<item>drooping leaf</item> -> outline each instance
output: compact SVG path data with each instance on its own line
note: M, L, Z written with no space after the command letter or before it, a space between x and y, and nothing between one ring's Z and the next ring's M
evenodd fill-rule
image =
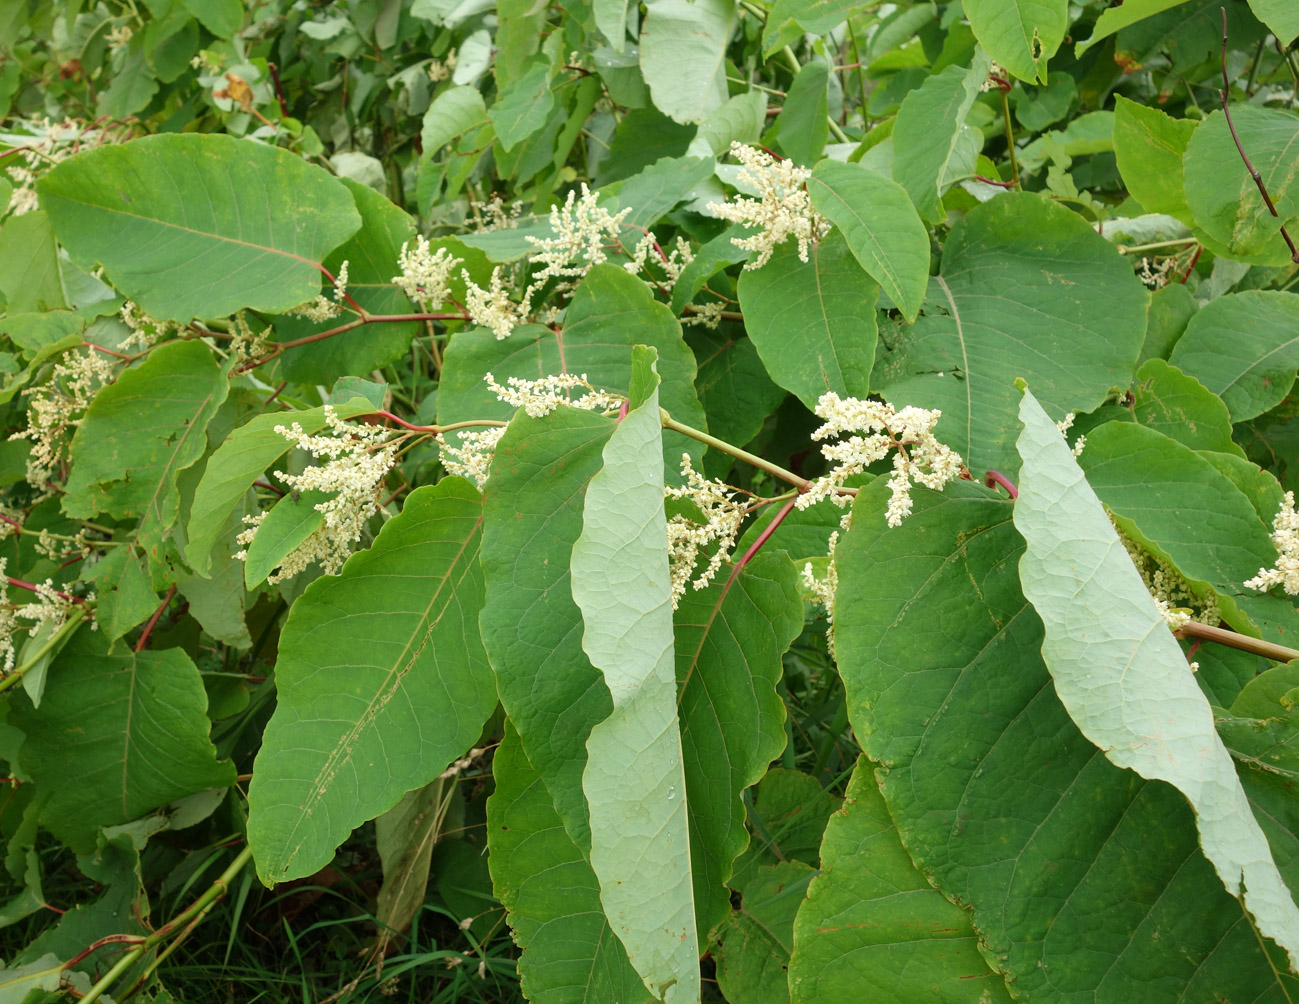
M88 518L103 512L119 518L139 517L137 536L142 547L154 556L179 516L178 474L199 460L206 448L205 428L225 399L230 385L227 376L204 343L191 341L158 346L139 367L127 370L96 396L76 430L70 449L72 466L63 500L64 511L75 518Z
M1035 392L1054 410L1088 412L1102 403L1112 387L1128 385L1146 328L1147 295L1127 262L1078 215L1035 194L1002 195L971 210L949 235L925 315L895 338L883 338L873 380L891 403L942 409L937 436L960 453L973 472L994 468L1013 470L1018 463L1011 441L1015 392L1012 382L1019 375L1034 382ZM1098 302L1107 305L1104 313L1093 309Z
M1080 55L1093 45L1130 25L1161 12L1181 5L1188 0L1130 0L1125 4L1102 11L1087 39L1079 42L1075 52Z
M1243 457L1244 453L1232 440L1231 417L1222 399L1206 389L1199 381L1160 359L1148 360L1138 371L1133 389L1133 412L1137 421L1161 432L1193 449L1236 454Z
M249 836L260 875L272 882L309 874L321 868L355 827L389 809L408 791L427 784L475 740L497 699L476 623L484 590L477 559L482 520L481 500L475 488L459 478L448 478L410 493L400 515L387 522L370 550L351 556L340 575L318 578L294 604L278 645L276 712L267 726L249 792Z
M590 845L588 814L581 783L590 726L607 717L612 707L607 689L581 647L582 616L572 597L568 560L582 528L582 506L588 482L601 468L603 449L613 429L613 419L564 407L541 419L519 411L498 444L484 495L484 525L481 558L486 598L480 620L481 634L496 677L501 702L568 835L583 856Z
M62 286L58 262L58 253L50 218L44 211L34 211L18 216L11 216L0 228L0 292L7 303L6 312L10 315L28 312L42 313L67 306Z
M828 94L829 67L825 62L813 61L803 66L792 83L775 124L780 147L785 156L802 165L814 165L822 155L829 135L828 117L829 113Z
M849 247L864 270L874 278L908 319L914 319L924 298L929 268L929 242L927 233L905 189L891 180L859 165L824 160L817 165L807 184L815 208L842 230Z
M591 867L560 821L542 778L529 762L516 734L507 720L504 738L493 759L497 785L488 802L489 861L495 892L506 907L510 926L523 952L518 965L523 992L536 1004L569 1004L572 1000L618 1001L624 1004L647 1004L654 1000L629 962L622 944L612 931L602 909L599 885Z
M345 261L348 266L347 293L371 315L408 314L416 309L405 295L391 282L403 244L414 242L414 221L380 192L344 177L341 181L350 191L362 220L361 229L326 258L324 265L336 276ZM341 376L366 376L403 356L418 328L418 321L372 323L285 352L279 363L284 378L296 383L332 385ZM283 314L274 323L274 341L284 342L322 333L350 319L346 316L320 322Z
M880 769L877 779L900 838L919 869L947 898L968 906L984 947L1021 996L1052 1001L1087 999L1103 1004L1127 1004L1134 999L1166 1004L1212 997L1282 1000L1297 988L1279 951L1263 946L1239 902L1229 895L1198 847L1193 816L1179 791L1114 766L1072 725L1041 659L1042 624L1020 591L1016 566L1024 544L1011 523L1011 505L970 484L952 484L942 496L916 488L914 512L896 529L886 526L887 478L864 487L855 504L853 526L837 549L836 648L854 730Z
M867 397L877 337L875 302L879 289L863 270L840 231L835 231L809 249L809 262L800 261L795 243L780 245L762 268L741 273L739 295L747 332L772 379L795 394L812 410L820 396L830 390L842 396Z
M682 597L674 618L676 670L691 840L691 863L699 928L705 935L727 917L732 864L748 843L741 790L757 782L785 745L783 704L776 690L782 673L781 657L803 628L802 605L795 568L787 556L778 552L757 554L738 574Z
M187 529L189 539L186 553L190 566L199 574L207 574L211 567L211 552L222 534L227 520L253 482L290 449L290 441L274 430L276 426L289 426L296 422L308 435L317 432L326 426L323 407L285 414L271 413L257 416L232 433L208 460L194 498ZM339 418L346 419L373 411L373 406L361 397L333 407Z
M612 715L593 726L587 739L588 758L582 781L590 813L592 867L599 881L601 904L630 961L655 996L671 1004L699 1001L699 948L690 865L686 783L678 715L663 479L661 429L653 349L635 348L630 412L616 427L603 452L604 465L588 484L583 510L583 529L572 551L572 594L583 615L582 648L602 675L612 698Z
M963 7L974 34L993 59L1015 76L1029 83L1048 80L1047 62L1056 52L1065 35L1068 24L1068 0L963 0Z
M12 699L10 721L27 735L22 747L22 767L38 785L41 824L79 853L93 852L100 827L122 824L186 795L234 783L235 769L229 761L219 761L208 737L207 700L197 668L182 649L107 654L107 639L83 628L51 665L47 690L38 710L23 694Z
M1269 28L1283 46L1288 45L1299 35L1299 10L1285 0L1250 0L1250 6L1256 17Z
M1146 335L1139 360L1140 366L1152 358L1168 359L1176 343L1185 331L1191 318L1199 310L1199 305L1186 286L1179 283L1173 283L1152 292Z
M87 578L95 583L98 598L95 618L98 628L111 643L146 620L158 605L158 598L152 588L146 572L135 553L135 548L129 545L112 548L92 569Z
M763 52L767 56L799 36L800 31L822 36L843 22L856 8L856 4L850 0L775 0L767 19L763 35Z
M438 420L441 425L476 418L509 419L513 407L498 400L482 379L488 371L503 385L510 376L533 380L557 373L585 374L594 387L625 394L630 382L631 346L638 344L653 346L659 354L659 367L664 379L662 403L676 419L694 427L702 427L706 419L693 388L696 372L695 359L682 337L680 324L664 304L656 302L643 282L612 263L595 267L573 294L561 333L537 326L518 327L506 340L497 340L489 330L475 329L457 334L446 351L438 400ZM699 457L700 444L673 432L665 433L665 458L674 472L683 452Z
M1150 427L1121 423L1108 423L1089 433L1080 461L1093 490L1123 523L1125 532L1162 553L1189 581L1210 585L1222 603L1222 618L1235 628L1285 644L1299 634L1299 613L1280 597L1247 589L1242 583L1275 560L1276 553L1268 535L1268 529L1245 494L1202 455Z
M1000 974L988 971L967 912L943 898L921 875L904 848L881 795L872 765L864 756L858 760L841 809L830 818L820 850L820 874L813 878L793 925L794 952L789 962L788 980L793 1004L811 1004L869 994L888 1000L930 999L957 1004L979 1000L1007 1004L1011 999Z
M383 881L377 897L376 916L382 941L399 938L409 929L411 922L424 903L429 877L430 862L434 845L440 837L441 807L446 794L446 783L439 779L407 792L394 807L375 819L376 848L383 864Z
M182 0L186 8L210 31L219 38L228 39L241 27L244 15L242 0Z
M487 113L495 129L497 137L506 151L511 150L527 137L542 128L550 114L555 102L549 83L551 72L550 61L542 55L533 58L522 74L505 88L495 104Z
M1215 110L1192 133L1183 158L1186 201L1195 223L1233 259L1273 265L1288 265L1291 255L1278 231L1281 224L1293 229L1299 218L1299 184L1295 179L1293 149L1299 134L1299 115L1243 102L1232 107L1232 120L1239 139L1266 186L1280 218L1273 218L1242 161L1223 113Z
M338 180L287 150L221 135L169 134L90 149L58 165L39 178L38 191L59 239L75 261L88 269L101 262L112 284L154 317L177 320L224 315L246 308L281 312L312 299L320 290L319 262L361 226L351 195Z
M656 107L677 122L700 122L712 111L725 103L728 97L725 63L726 48L736 21L736 6L729 0L651 0L641 29L640 42L640 66Z
M1023 590L1045 625L1042 652L1058 696L1076 725L1114 764L1178 787L1194 808L1202 848L1230 894L1240 896L1261 931L1288 951L1292 970L1299 967L1299 911L1275 863L1266 839L1249 806L1230 755L1217 736L1210 705L1188 671L1185 658L1063 438L1031 393L1026 391L1019 415L1024 427L1016 445L1023 462L1013 521L1028 544L1019 565Z
M748 815L754 836L744 854L736 863L732 886L743 893L763 868L785 861L799 861L814 867L818 861L818 852L829 817L839 808L839 799L824 788L816 778L796 770L777 767L768 771L753 793Z
M789 861L763 868L745 890L740 904L728 917L719 934L714 954L719 988L731 1004L789 1004L790 992L786 974L794 944L795 918L815 869L799 861Z
M990 71L990 61L984 49L976 49L971 67L950 66L925 80L920 86L906 95L894 121L892 177L907 190L922 218L932 223L944 223L947 217L941 201L950 165L956 155L966 119Z
M1234 423L1256 417L1280 404L1287 397L1299 366L1299 296L1282 292L1252 290L1218 297L1204 306L1190 319L1185 332L1174 347L1169 361L1225 400Z
M243 581L249 590L255 589L276 569L285 558L324 525L325 515L315 507L334 497L332 493L309 490L291 492L283 497L267 512L248 548L244 563Z
M1150 213L1166 213L1190 225L1193 221L1186 198L1182 160L1197 124L1193 122L1174 118L1159 109L1129 100L1120 95L1116 99L1113 136L1115 157L1125 185L1143 209ZM1117 7L1102 16L1118 12Z
M481 94L475 86L461 85L441 92L430 104L423 117L421 135L422 147L427 155L435 153L453 140L488 121L487 109Z

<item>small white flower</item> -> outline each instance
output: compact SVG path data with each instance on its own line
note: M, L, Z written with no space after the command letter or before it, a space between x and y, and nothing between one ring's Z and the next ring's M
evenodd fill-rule
M828 543L828 562L824 579L817 577L812 563L808 562L803 566L801 577L804 588L815 596L818 603L825 609L827 617L827 640L829 652L832 658L835 656L835 634L834 627L835 599L838 583L836 551L840 533L836 531L830 535Z
M706 479L693 469L690 454L683 454L681 468L684 484L680 487L665 486L665 497L689 500L698 508L704 519L703 523L696 522L681 514L674 515L667 524L672 606L675 610L688 585L697 590L705 588L715 577L722 564L731 554L745 515L745 508L730 488L720 481ZM715 544L716 548L701 573L691 581L701 550Z
M440 450L442 465L449 474L460 476L473 481L481 490L488 478L495 449L505 431L505 427L490 427L482 430L461 430L456 433L460 444L454 447L441 433L435 438Z
M462 272L466 285L466 311L474 322L493 331L498 341L508 337L516 326L526 322L534 287L530 287L526 290L521 303L516 304L510 298L501 277L501 269L498 265L493 271L488 289L484 290L472 282L467 271Z
M740 196L727 203L710 203L708 209L718 217L761 229L760 233L748 238L733 238L732 243L744 250L758 252L758 257L744 266L749 270L756 269L767 263L776 247L792 236L797 240L800 260L808 262L810 245L830 230L831 224L814 209L805 185L812 171L796 166L791 160L778 160L763 150L734 141L730 151L743 164L737 178L751 185L761 193L761 200L755 200Z
M607 260L606 245L611 243L616 246L623 219L631 212L629 207L613 215L598 204L598 195L582 183L580 200L575 191L570 191L563 206L551 207L550 224L554 236L548 238L526 237L536 250L529 255L529 261L543 266L533 279L538 283L552 277L568 280L561 288L567 288L588 273L592 267Z
M1245 587L1263 591L1279 584L1287 595L1299 595L1299 515L1296 511L1295 493L1286 492L1281 506L1273 522L1272 542L1277 551L1278 556L1273 568L1260 569L1258 575L1244 583Z
M1177 630L1191 621L1213 625L1220 619L1219 602L1212 591L1201 597L1172 565L1147 551L1116 524L1110 516L1118 537L1133 562L1162 616L1172 630Z
M318 295L315 299L290 310L289 314L303 317L317 323L323 322L339 316L342 312L348 281L349 262L344 260L334 281L332 299L322 294Z
M442 304L449 296L450 275L463 260L451 255L445 247L438 248L435 252L430 252L430 245L426 238L418 236L413 249L408 250L409 242L404 242L399 253L398 263L400 274L390 280L401 289L409 299L435 305Z
M566 373L546 376L537 380L528 380L515 377L508 378L505 386L500 385L489 371L483 378L498 399L516 408L522 408L531 417L543 417L562 405L582 410L605 412L617 411L621 406L623 399L617 395L597 390L588 382L586 374L576 375ZM570 392L579 388L585 389L587 393L573 399Z

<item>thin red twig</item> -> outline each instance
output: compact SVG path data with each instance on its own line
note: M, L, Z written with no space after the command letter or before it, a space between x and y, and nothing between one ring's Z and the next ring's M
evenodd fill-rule
M146 624L134 649L138 653L144 649L154 628L177 591L177 587L174 583L169 589L164 599Z
M1016 499L1018 495L1018 490L1015 484L1002 472L995 470L988 470L985 475L985 486L991 488L995 485L999 485L1006 490L1011 499Z

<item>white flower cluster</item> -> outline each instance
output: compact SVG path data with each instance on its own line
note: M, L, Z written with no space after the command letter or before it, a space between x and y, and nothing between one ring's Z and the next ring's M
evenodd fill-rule
M543 266L534 279L539 283L551 277L567 280L565 287L569 287L582 278L596 265L607 261L606 246L609 242L617 243L622 221L631 212L629 207L613 215L598 204L598 195L582 183L580 200L575 191L570 191L563 206L551 207L550 226L554 236L545 238L527 236L527 240L535 249L529 256L529 261Z
M313 322L319 323L338 317L342 312L348 281L349 262L344 260L334 281L332 299L320 293L315 299L290 310L289 314L301 316Z
M272 329L269 325L255 333L241 310L233 318L234 337L229 344L229 350L236 360L251 360L261 356L267 352L267 336Z
M462 260L453 256L444 246L431 253L429 242L422 236L418 236L413 249L409 249L409 242L404 242L399 253L398 266L401 273L390 280L401 289L409 299L438 306L448 298L450 277L455 267L461 264Z
M1160 259L1141 257L1135 270L1138 277L1146 287L1153 289L1158 289L1167 285L1169 276L1176 264L1176 259L1172 257Z
M481 233L518 229L518 220L526 207L523 202L517 201L511 204L506 204L500 195L493 194L487 202L474 204L472 208L477 219L476 232Z
M1299 515L1296 511L1295 492L1286 492L1281 507L1274 519L1271 539L1279 555L1273 568L1259 570L1259 575L1243 583L1246 587L1258 590L1265 590L1279 584L1287 595L1299 595Z
M501 269L498 265L493 271L488 289L484 290L472 282L467 271L463 272L466 284L466 311L474 322L493 331L498 341L508 337L516 326L526 321L535 287L531 286L526 290L520 303L513 303L501 277Z
M23 124L32 135L29 142L12 151L13 160L6 158L7 165L5 169L14 186L7 208L12 215L17 216L37 209L39 204L34 186L39 172L60 162L75 152L79 141L92 135L73 122L53 123L47 118L39 117ZM105 141L109 138L106 132L95 133L97 139ZM6 208L0 205L0 215L4 214Z
M672 607L676 609L688 585L697 590L705 588L713 579L723 563L731 554L745 515L745 507L722 481L706 479L694 470L689 454L682 454L681 472L685 482L681 487L665 486L665 498L687 499L697 507L703 518L702 524L677 513L667 523ZM715 544L716 548L701 573L691 581L701 550Z
M489 371L483 379L498 398L516 408L523 408L530 417L543 417L561 406L590 411L610 412L619 410L623 401L620 396L597 390L589 383L586 374L577 375L566 373L545 376L537 380L528 380L515 377L508 378L505 386L500 385ZM587 392L576 399L572 398L570 392L583 387Z
M36 602L14 605L9 602L8 591L8 580L6 574L7 558L0 558L0 665L7 674L14 669L16 656L15 633L25 627L32 633L47 624L56 629L64 624L75 605L74 601L54 588L52 578L35 586ZM94 597L93 592L87 596L87 601L93 601ZM25 624L18 624L19 620L29 622Z
M624 263L624 269L634 275L645 272L648 277L644 280L651 288L670 293L685 267L694 260L693 249L683 237L678 236L671 252L664 252L652 231L647 231L633 249L630 262ZM663 273L665 278L661 281L654 277L647 267L652 260Z
M849 498L838 491L849 477L862 473L871 464L883 459L891 450L895 451L889 485L892 493L886 514L888 526L895 527L912 511L911 482L939 491L946 483L960 476L964 468L962 457L934 438L933 429L942 412L908 406L897 412L890 404L842 397L828 391L818 401L815 412L825 423L811 435L816 442L833 436L848 437L821 447L823 455L836 465L830 473L814 481L810 489L798 497L797 507L803 510L828 497L841 507L848 505Z
M436 83L451 78L457 64L456 50L452 48L443 61L435 58L430 59L426 71L428 77L431 82Z
M1161 614L1172 630L1176 631L1192 620L1205 624L1214 625L1221 619L1217 596L1211 592L1202 597L1197 593L1173 566L1147 551L1114 523L1119 539L1128 553Z
M825 609L827 618L827 638L829 653L833 659L835 655L835 643L834 622L835 600L838 584L836 552L840 533L836 531L831 534L828 543L828 562L824 578L818 577L811 562L805 563L801 575L804 588L815 596L818 603Z
M708 303L692 305L693 313L686 314L681 319L681 323L685 326L699 326L712 329L717 328L723 316L725 305L721 300Z
M179 326L171 322L159 321L138 308L132 301L125 301L119 313L120 318L129 330L129 335L117 345L118 351L127 352L137 348L144 350Z
M299 476L276 470L274 475L296 492L313 491L335 494L314 507L325 516L324 524L282 561L278 572L267 580L273 583L289 579L315 562L328 574L336 574L359 541L367 521L380 510L384 479L396 460L396 441L386 441L389 433L383 428L349 423L339 418L331 405L325 405L324 415L329 433L318 435L306 434L296 421L290 426L276 426L274 431L325 464L308 466ZM249 527L237 539L242 548L235 556L243 561L265 514L243 517Z
M50 379L42 385L23 391L29 398L27 428L11 435L10 440L28 439L33 442L26 464L26 481L44 497L51 492L49 483L54 477L73 429L99 389L113 380L114 360L90 347L83 352L68 352L55 364Z
M105 34L105 40L111 50L116 50L126 47L134 35L134 27L128 22L115 25Z
M460 476L473 481L481 489L487 481L495 449L506 428L502 426L477 430L461 430L456 433L460 444L454 447L442 434L437 435L436 440L440 450L442 465L449 474Z
M815 210L804 184L812 173L788 160L778 160L763 150L734 141L730 151L742 164L738 179L756 188L762 196L760 200L738 196L731 202L709 204L708 209L720 218L762 229L760 233L746 238L734 238L731 242L741 249L759 253L759 257L745 265L746 270L756 269L767 263L776 247L790 237L797 239L800 259L807 263L810 245L830 230L831 224Z
M1056 423L1056 426L1061 435L1067 437L1067 433L1072 428L1076 415L1071 411L1064 419ZM1079 457L1085 448L1087 436L1083 435L1078 437L1072 449L1072 452L1075 457Z

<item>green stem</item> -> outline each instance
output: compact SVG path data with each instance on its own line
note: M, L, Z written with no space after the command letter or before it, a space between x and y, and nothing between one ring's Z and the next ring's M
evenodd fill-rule
M1193 237L1178 239L1132 246L1124 245L1117 245L1117 250L1123 255L1173 247L1180 247L1197 242L1197 238Z
M25 662L0 680L0 693L16 685L31 668L36 665L58 644L69 634L77 628L86 615L85 607L79 606L71 612L67 621Z
M790 66L795 77L800 73L802 67L792 49L788 44L781 49L780 54ZM827 114L826 119L831 132L839 142L851 142L847 135L831 115Z
M661 423L663 428L676 431L707 445L721 452L741 460L805 491L811 487L811 482L763 458L743 450L704 432L676 421L665 409L660 408ZM855 495L857 489L842 489Z
M1007 91L1001 90L1001 100L1005 134L1007 142L1013 183L1016 188L1020 187L1020 175L1017 161L1015 144L1008 103Z
M226 869L199 898L185 910L145 939L122 958L80 1000L82 1004L93 1004L126 972L148 951L166 939L179 928L183 928L192 920L197 922L203 918L217 902L225 895L232 880L252 858L252 849L246 845Z

